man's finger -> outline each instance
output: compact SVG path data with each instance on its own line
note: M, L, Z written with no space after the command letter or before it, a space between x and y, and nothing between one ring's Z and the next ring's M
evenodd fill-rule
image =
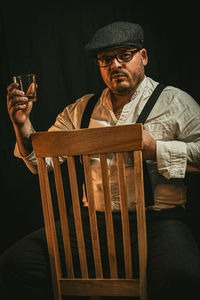
M11 98L13 98L17 96L19 96L23 97L24 96L24 92L20 90L17 89L17 88L13 88L15 89L11 89L8 93L8 97Z
M14 89L18 87L20 85L17 83L12 83L8 85L7 90L9 92Z

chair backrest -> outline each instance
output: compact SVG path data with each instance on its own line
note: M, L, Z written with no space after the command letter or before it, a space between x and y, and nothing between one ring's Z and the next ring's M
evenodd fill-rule
M141 123L133 125L113 126L108 127L52 132L42 132L32 134L32 142L34 151L38 161L38 169L44 216L54 289L56 299L62 299L62 294L69 294L73 292L73 295L115 295L134 296L133 293L141 296L141 299L146 299L146 277L147 255L146 224L144 200L143 172L142 167L143 131ZM95 207L95 197L92 180L91 169L91 155L98 155L101 167L101 172L105 209L105 218L107 238L108 256L110 271L110 278L107 285L95 285L95 279L104 282L102 265L99 240L97 217ZM118 278L115 237L113 223L113 217L111 205L111 196L107 158L108 153L115 153L117 161L117 170L119 187L124 256L124 262L125 276L124 280ZM76 173L75 159L76 155L81 156L84 168L86 188L93 252L95 271L96 277L90 282L94 284L94 289L90 288L90 292L86 291L87 283L89 284L89 279L83 229L81 218L81 210ZM136 287L132 287L133 283L133 274L129 216L127 194L126 172L125 167L125 160L124 156L125 152L132 152L134 178L133 184L135 192L137 220L139 259L139 281L135 281ZM77 238L77 242L80 261L81 275L81 280L75 278L74 266L72 256L72 251L70 247L70 237L66 204L68 200L65 196L61 171L59 157L65 157L67 163L69 175L72 200L72 205ZM68 280L64 280L59 256L52 200L48 175L45 160L48 157L52 158L59 212L59 216L63 235L63 241L65 253L67 276ZM74 285L76 281L81 284L84 279L84 287L81 294L81 287ZM119 282L116 289L115 280ZM66 289L65 283L69 283ZM70 286L69 279L72 279ZM112 294L113 287L115 290ZM98 290L98 286L102 289Z

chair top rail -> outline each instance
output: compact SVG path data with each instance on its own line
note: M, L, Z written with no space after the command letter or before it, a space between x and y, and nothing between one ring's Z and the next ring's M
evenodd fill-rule
M66 156L86 154L93 154L117 152L134 151L143 149L143 140L142 142L143 129L142 124L129 124L131 125L108 126L109 127L94 128L74 130L58 131L50 132L42 132L34 133L31 135L33 147L36 155L36 157L49 157Z

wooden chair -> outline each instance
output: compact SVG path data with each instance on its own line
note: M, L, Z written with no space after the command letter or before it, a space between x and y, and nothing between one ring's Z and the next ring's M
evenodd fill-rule
M136 124L134 125L112 126L106 127L54 132L44 132L32 134L32 142L35 153L38 160L38 168L44 217L50 261L52 273L52 277L55 300L61 300L63 295L80 296L136 296L143 300L147 300L147 277L146 279L147 257L146 220L145 215L142 158L142 150L143 146L142 135L142 124ZM93 186L91 180L91 171L90 154L99 154L101 167L105 208L105 214L110 272L110 278L103 278L96 212L95 210ZM107 153L116 153L119 184L122 226L125 270L125 278L119 278L117 272L116 250L115 246L112 214L110 196L110 191L107 160ZM135 188L137 220L139 261L139 278L133 279L133 273L131 253L130 231L128 213L124 153L133 151L134 167L134 180L133 184ZM81 212L77 187L75 162L74 156L81 155L84 167L90 223L93 250L96 278L88 278L88 271L81 218ZM75 278L70 245L70 240L67 215L66 212L66 202L61 173L59 160L58 157L66 156L70 180L72 199L72 204L76 229L78 249L79 253L82 277L80 278ZM55 184L57 191L58 204L66 259L67 278L63 278L57 242L52 200L51 195L48 174L45 162L45 157L52 157L54 169Z

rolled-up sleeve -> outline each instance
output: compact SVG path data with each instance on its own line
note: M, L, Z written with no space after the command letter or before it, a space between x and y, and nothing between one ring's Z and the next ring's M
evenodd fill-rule
M33 174L38 174L37 159L33 150L28 156L24 157L21 154L18 146L17 143L16 143L14 151L14 155L17 157L22 159L28 168ZM53 167L52 159L47 157L48 158L45 158L46 163L48 171L51 171Z
M178 141L168 141L170 142L162 141L157 141L156 149L157 161L157 166L158 172L168 179L173 178L184 178L187 165L187 147L186 143Z
M163 140L157 140L157 166L158 172L168 179L173 178L184 178L187 168L187 164L195 168L200 169L200 108L198 104L194 101L192 97L185 92L181 91L182 92L177 93L173 100L173 106L171 110L171 115L173 120L173 136L171 136L169 141Z

